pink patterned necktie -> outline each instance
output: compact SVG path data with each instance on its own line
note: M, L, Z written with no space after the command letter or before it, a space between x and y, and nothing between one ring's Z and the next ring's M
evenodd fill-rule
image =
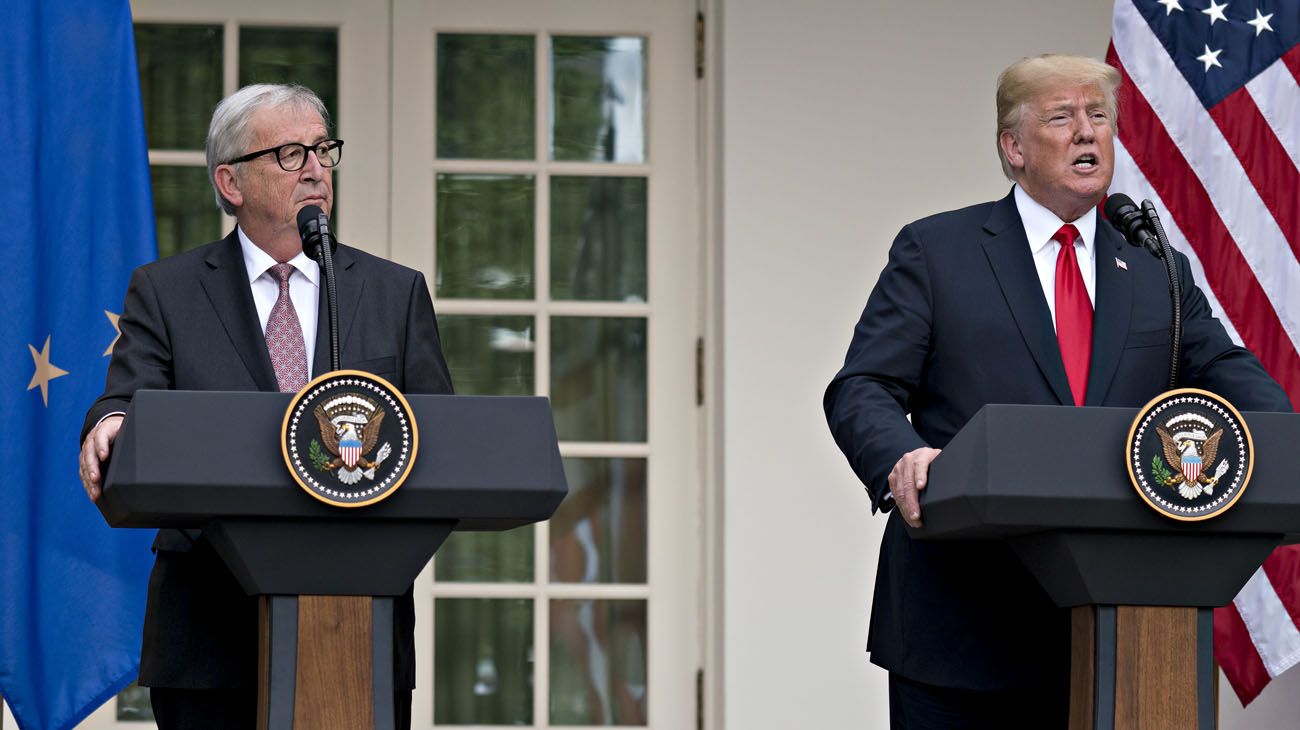
M270 313L265 331L265 339L280 391L285 392L297 392L307 383L307 371L305 345L301 325L289 293L290 279L295 267L287 263L278 263L267 270L279 281L279 295Z

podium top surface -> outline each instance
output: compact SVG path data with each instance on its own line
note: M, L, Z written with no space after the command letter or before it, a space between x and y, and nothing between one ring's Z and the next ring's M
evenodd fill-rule
M318 501L292 481L280 451L280 427L293 393L144 390L136 394L114 449L99 507L106 520L115 527L200 527L216 519L244 518L455 521L457 530L500 530L549 518L568 492L548 400L538 397L407 395L420 433L419 449L406 481L390 498L368 507L341 508Z
M1226 514L1201 522L1181 522L1159 515L1142 501L1126 473L1125 442L1138 409L1015 405L988 405L979 411L931 465L930 478L921 500L923 528L908 530L917 538L1006 538L1061 529L1206 534L1273 534L1292 542L1300 538L1300 490L1295 487L1300 468L1300 414L1249 412L1241 414L1253 436L1255 457L1253 473L1242 497Z

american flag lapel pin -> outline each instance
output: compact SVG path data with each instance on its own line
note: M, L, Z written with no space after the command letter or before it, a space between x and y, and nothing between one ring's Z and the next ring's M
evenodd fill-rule
M1116 256L1115 261L1117 268L1127 271L1128 267L1126 262L1120 258Z

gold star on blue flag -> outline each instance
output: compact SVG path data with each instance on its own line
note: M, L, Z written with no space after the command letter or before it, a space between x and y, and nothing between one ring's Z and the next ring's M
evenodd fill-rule
M137 673L152 534L147 531L110 529L79 483L77 457L83 414L102 389L121 306L131 269L156 257L149 173L129 0L84 0L74 3L39 0L5 0L5 41L0 50L0 139L5 140L5 174L0 177L0 209L7 211L5 225L0 227L0 254L18 270L0 289L0 396L5 404L6 436L0 440L0 462L11 466L0 486L0 688L21 730L71 728L133 680Z

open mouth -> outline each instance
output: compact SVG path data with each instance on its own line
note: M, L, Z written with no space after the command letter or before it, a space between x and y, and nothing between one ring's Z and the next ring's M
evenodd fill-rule
M1081 155L1072 162L1072 167L1077 170L1085 171L1094 169L1098 165L1098 161L1096 155L1090 153Z

